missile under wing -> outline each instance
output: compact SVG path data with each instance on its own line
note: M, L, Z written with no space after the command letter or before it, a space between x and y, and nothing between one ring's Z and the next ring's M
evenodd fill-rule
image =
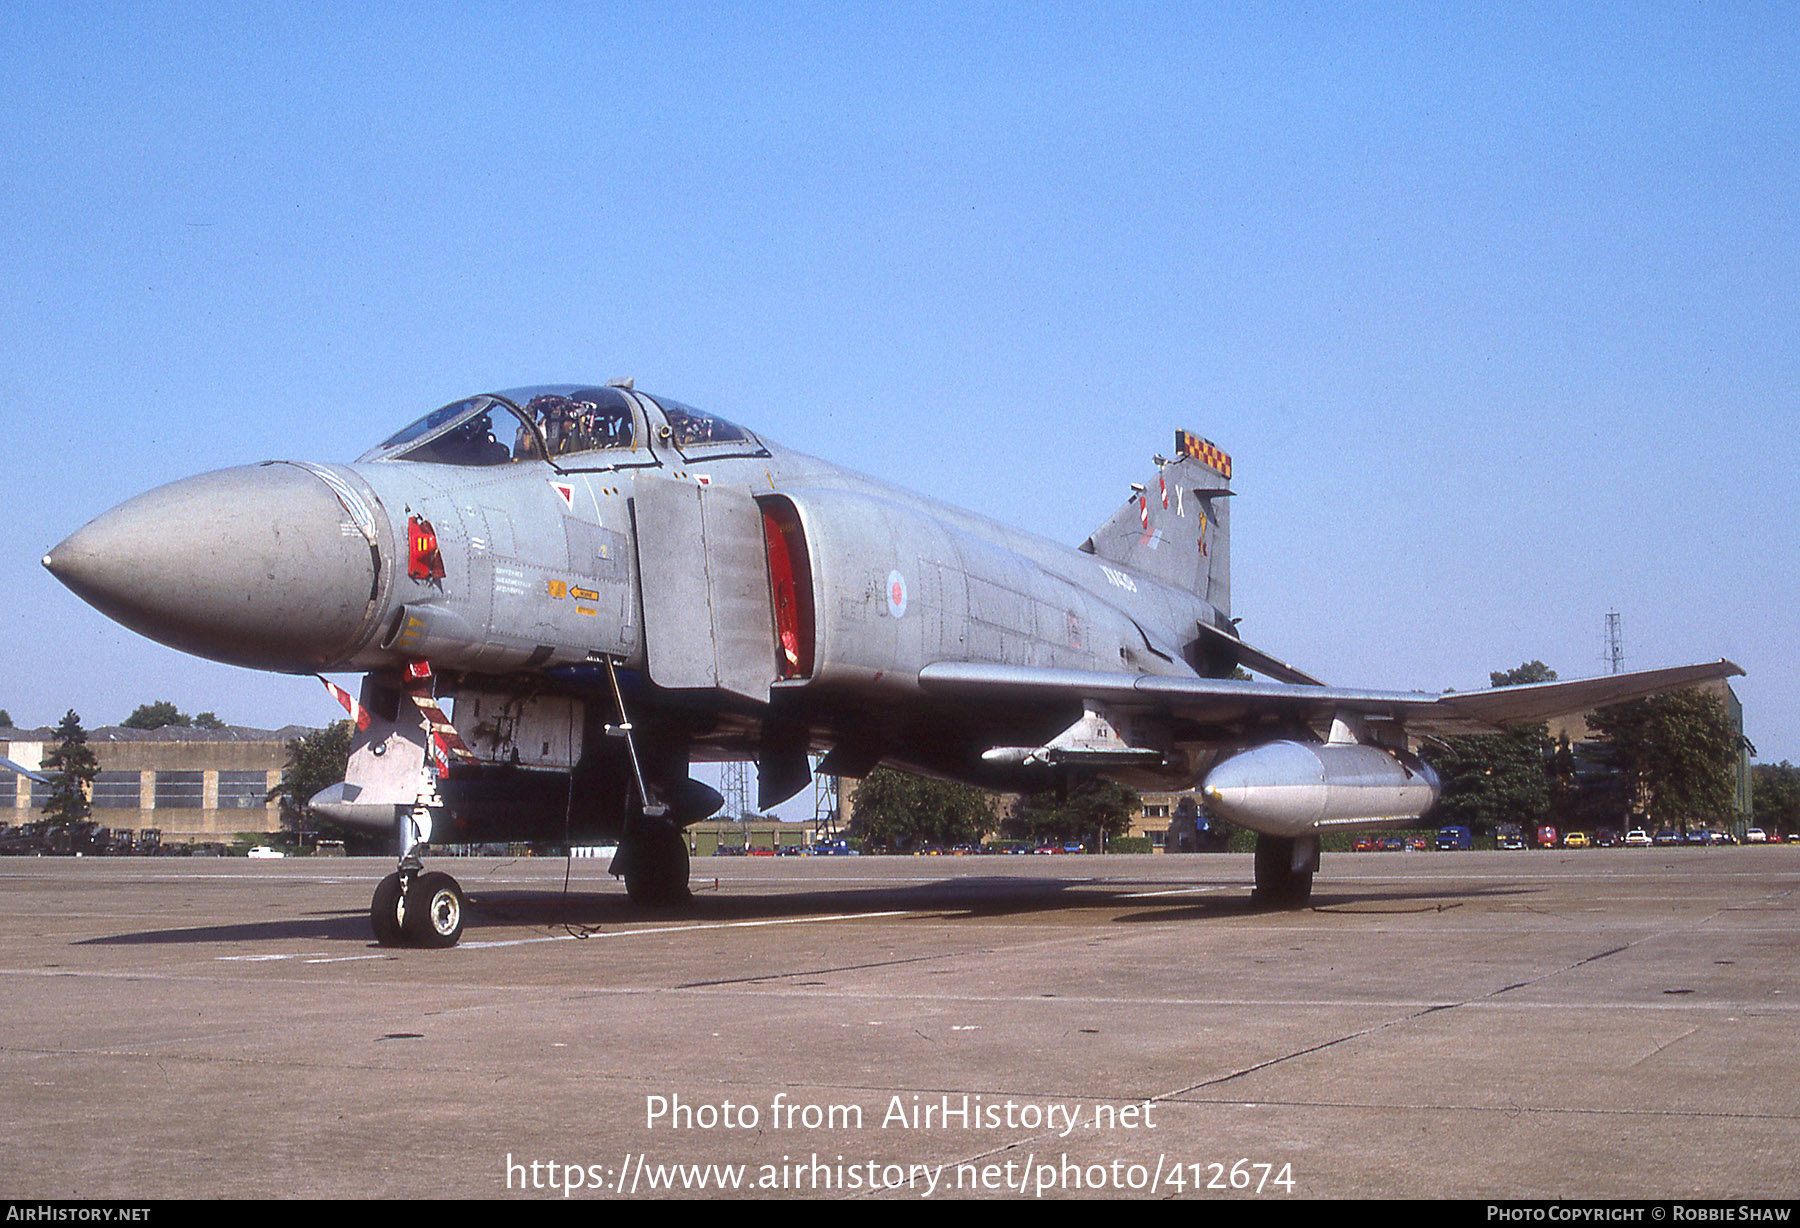
M1308 898L1321 829L1410 821L1432 805L1438 784L1412 751L1418 736L1487 731L1739 672L1731 663L1442 697L1330 687L1242 641L1230 613L1231 458L1187 431L1085 543L1066 547L788 449L737 423L621 382L527 388L464 398L415 420L350 465L276 461L207 474L146 493L104 514L53 549L44 562L71 589L122 624L189 652L265 670L363 673L357 696L332 688L357 725L347 779L313 801L315 809L343 823L396 834L403 856L371 906L380 940L445 945L461 934L464 898L451 878L422 868L428 843L492 840L620 841L614 866L634 900L665 906L686 898L687 845L680 829L716 811L720 796L689 774L695 760L753 759L765 809L806 785L815 753L825 773L857 776L884 762L1001 790L1036 790L1095 774L1165 789L1201 784L1213 810L1259 832L1258 893L1288 904ZM1233 679L1239 665L1270 680Z

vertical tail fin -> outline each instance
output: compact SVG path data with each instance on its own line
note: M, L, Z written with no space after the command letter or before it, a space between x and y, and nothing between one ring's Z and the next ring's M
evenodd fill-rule
M1182 430L1176 430L1174 459L1156 457L1157 471L1147 484L1136 486L1126 504L1082 544L1082 549L1139 573L1201 596L1223 615L1230 615L1229 499L1232 459L1209 441Z

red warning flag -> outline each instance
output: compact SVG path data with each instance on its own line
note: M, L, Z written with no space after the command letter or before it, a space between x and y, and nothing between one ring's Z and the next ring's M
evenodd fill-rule
M367 730L371 722L370 713L353 697L346 691L319 675L315 675L328 691L344 708L358 730Z
M410 697L424 719L429 735L428 752L440 778L448 775L452 759L467 763L478 762L477 756L470 750L439 705L427 692L415 691L410 693Z
M428 519L414 514L408 520L409 556L408 574L411 579L424 582L443 579L445 574L435 530Z

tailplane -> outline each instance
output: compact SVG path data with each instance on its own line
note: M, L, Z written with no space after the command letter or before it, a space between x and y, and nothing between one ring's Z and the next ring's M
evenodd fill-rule
M1157 471L1147 484L1133 486L1128 502L1082 544L1082 549L1133 571L1201 596L1224 616L1230 611L1229 510L1231 458L1213 444L1189 432L1176 430L1174 458L1156 457Z

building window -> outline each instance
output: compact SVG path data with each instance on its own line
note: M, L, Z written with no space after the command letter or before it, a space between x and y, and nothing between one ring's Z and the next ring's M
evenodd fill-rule
M94 809L141 809L141 773L134 771L100 771L94 782L91 797L91 804Z
M154 804L157 809L202 809L204 804L204 772L196 770L160 771L155 774Z
M268 790L267 773L260 771L222 771L218 775L218 808L223 809L256 809L266 807Z

